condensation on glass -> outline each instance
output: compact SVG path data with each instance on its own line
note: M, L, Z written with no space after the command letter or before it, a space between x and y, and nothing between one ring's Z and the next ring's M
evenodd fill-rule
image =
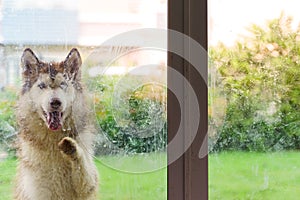
M298 160L300 118L299 113L299 43L299 33L300 15L296 8L298 4L296 0L283 1L279 0L270 2L264 1L213 0L209 2L208 12L209 26L209 100L208 110L209 124L209 145L210 149L209 164L209 195L211 199L296 199L300 191L293 189L299 187L298 177L300 164Z
M130 42L110 45L105 42L115 36L132 30L144 28L158 28L166 29L167 23L167 0L161 0L114 0L110 1L100 0L68 0L64 1L54 0L39 1L27 0L0 0L0 171L0 196L4 199L11 199L16 164L15 151L13 144L18 131L14 116L14 107L21 84L20 58L24 49L28 47L32 49L42 61L62 61L73 47L77 47L83 59L82 79L88 90L93 101L95 116L98 128L97 140L95 144L95 162L99 170L100 178L99 196L103 199L166 199L167 188L166 167L167 120L166 111L166 52L160 50L140 48L139 46L131 46ZM143 36L136 38L142 45L147 36Z

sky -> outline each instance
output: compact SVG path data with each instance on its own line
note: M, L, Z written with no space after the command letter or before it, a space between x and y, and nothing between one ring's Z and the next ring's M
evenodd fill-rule
M296 27L300 21L300 0L208 0L209 5L208 10L209 14L208 19L209 17L209 44L212 46L216 45L221 40L225 45L232 46L236 40L240 38L244 35L248 34L246 28L252 24L265 25L267 21L279 17L282 11L287 15L293 17L294 21L294 27Z

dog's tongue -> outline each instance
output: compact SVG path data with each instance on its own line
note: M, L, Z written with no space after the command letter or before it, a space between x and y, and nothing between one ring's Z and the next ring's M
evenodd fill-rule
M48 113L47 120L48 126L51 130L55 130L54 131L59 129L61 126L61 113L57 111L52 112Z

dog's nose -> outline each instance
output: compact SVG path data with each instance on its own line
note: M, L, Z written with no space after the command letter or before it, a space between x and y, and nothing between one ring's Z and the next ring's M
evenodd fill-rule
M51 99L50 104L51 108L54 109L58 109L61 105L62 104L60 100L55 98L53 99Z

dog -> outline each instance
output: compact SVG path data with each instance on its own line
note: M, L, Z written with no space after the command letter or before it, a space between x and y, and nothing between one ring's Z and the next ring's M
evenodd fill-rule
M98 186L98 175L96 167L93 161L93 143L96 130L92 114L93 112L81 81L81 72L80 68L82 63L80 54L76 48L72 49L64 61L60 62L46 62L40 61L30 48L25 49L21 58L22 76L23 86L17 104L16 115L19 128L19 132L17 138L17 153L18 161L14 199L19 200L87 200L96 199L96 195Z

